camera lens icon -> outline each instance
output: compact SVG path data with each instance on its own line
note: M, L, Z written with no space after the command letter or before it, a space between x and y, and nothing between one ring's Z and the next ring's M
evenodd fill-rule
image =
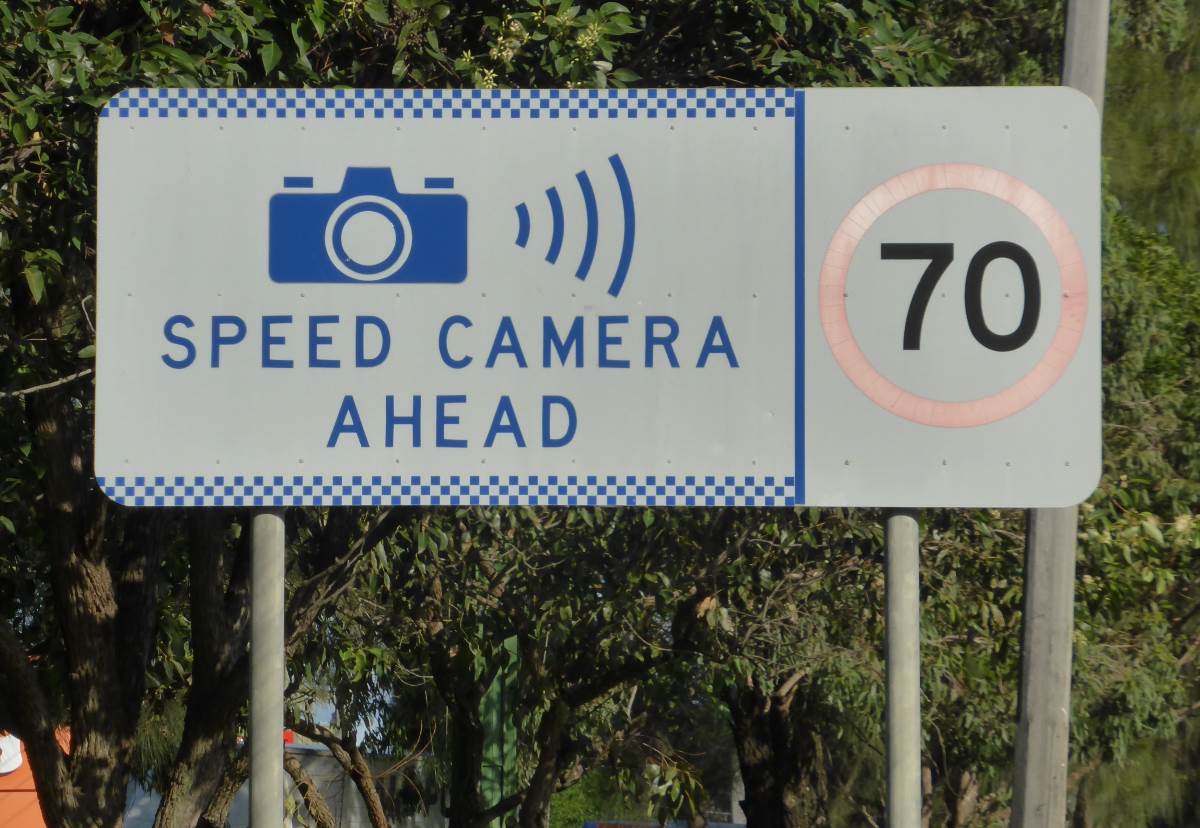
M345 200L330 213L324 232L325 251L331 264L345 276L355 281L372 282L387 279L403 267L411 251L412 228L407 215L395 202L377 195L358 195Z

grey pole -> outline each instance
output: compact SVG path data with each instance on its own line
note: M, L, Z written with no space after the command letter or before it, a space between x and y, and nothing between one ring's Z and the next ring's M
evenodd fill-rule
M252 528L251 639L250 756L251 763L250 828L279 828L284 818L283 744L285 674L284 629L285 533L282 511L268 511L254 515Z
M1069 0L1067 14L1063 75L1063 85L1077 89L1090 97L1099 111L1103 114L1110 0Z
M1077 506L1054 509L1035 509L1029 514L1026 550L1020 695L1016 744L1016 774L1011 825L1017 828L1060 828L1065 824L1069 726ZM1103 114L1110 0L1069 0L1063 74L1063 84L1084 91Z
M887 823L890 828L918 828L921 824L921 746L919 624L919 531L916 510L891 510L886 519L886 671L887 693Z
M1028 522L1021 681L1016 746L1016 775L1011 825L1015 828L1061 828L1065 823L1068 756L1075 538L1077 523L1077 507L1032 510Z

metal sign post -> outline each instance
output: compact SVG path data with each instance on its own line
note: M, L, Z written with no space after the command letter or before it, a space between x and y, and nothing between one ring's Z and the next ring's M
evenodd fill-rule
M1016 742L1014 796L1011 824L1016 828L1059 828L1065 824L1068 762L1075 560L1078 506L1034 509L1029 512L1026 550L1022 645L1022 669ZM1071 0L1068 5L1063 82L1089 95L1099 113L1103 112L1110 0Z
M1065 824L1069 747L1070 694L1072 667L1072 631L1075 563L1074 555L1078 507L1030 510L1027 538L1026 579L1023 614L1021 683L1015 756L1016 773L1011 824L1015 828L1060 828Z
M285 533L283 511L266 511L254 515L252 526L250 737L250 815L252 828L269 828L280 825L284 814L283 739L286 668L284 649Z
M887 722L887 824L893 828L918 828L921 824L921 745L919 626L919 529L917 512L913 510L892 510L886 517L886 640Z

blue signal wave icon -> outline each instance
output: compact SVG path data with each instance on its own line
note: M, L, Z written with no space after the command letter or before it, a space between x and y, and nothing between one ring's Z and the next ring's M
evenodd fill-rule
M634 244L636 224L633 194L628 175L619 154L612 154L607 160L616 181L622 208L621 248L617 265L607 292L614 297L618 296L625 282L631 262ZM586 280L591 272L599 235L600 223L595 191L587 172L579 171L575 177L583 201L586 223L584 245L575 275L578 280ZM551 236L545 258L551 264L556 264L562 251L565 232L565 220L562 199L556 186L552 186L545 191L551 219ZM529 242L531 226L530 209L523 201L515 207L518 225L515 243L525 249Z

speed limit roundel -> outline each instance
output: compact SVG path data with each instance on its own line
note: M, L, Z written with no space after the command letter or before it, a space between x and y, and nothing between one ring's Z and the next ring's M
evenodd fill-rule
M850 210L835 231L824 257L819 279L820 317L824 336L839 366L858 389L882 408L913 422L944 428L980 426L1005 418L1027 408L1057 382L1078 350L1087 317L1088 295L1086 267L1079 245L1060 212L1035 189L1005 172L977 164L944 163L921 166L894 176L870 191ZM919 351L930 303L943 279L962 278L962 322L979 347L1000 354L1030 347L1040 326L1049 329L1048 341L1019 377L993 392L967 399L941 399L887 375L861 348L850 319L847 299L862 285L856 284L854 263L858 257L869 258L875 250L880 261L923 262L924 270L912 291L904 317L902 350ZM870 250L861 249L880 219L915 199L946 191L960 191L985 196L1018 211L1039 234L1051 260L1038 263L1039 256L1018 241L1005 238L987 242L975 250L958 250L953 243L918 241L883 241ZM1020 310L1010 330L988 319L983 297L989 273L1006 266L1015 271ZM1055 304L1043 301L1050 290L1062 299ZM927 362L927 371L939 370L936 356ZM1057 303L1052 319L1046 310Z

